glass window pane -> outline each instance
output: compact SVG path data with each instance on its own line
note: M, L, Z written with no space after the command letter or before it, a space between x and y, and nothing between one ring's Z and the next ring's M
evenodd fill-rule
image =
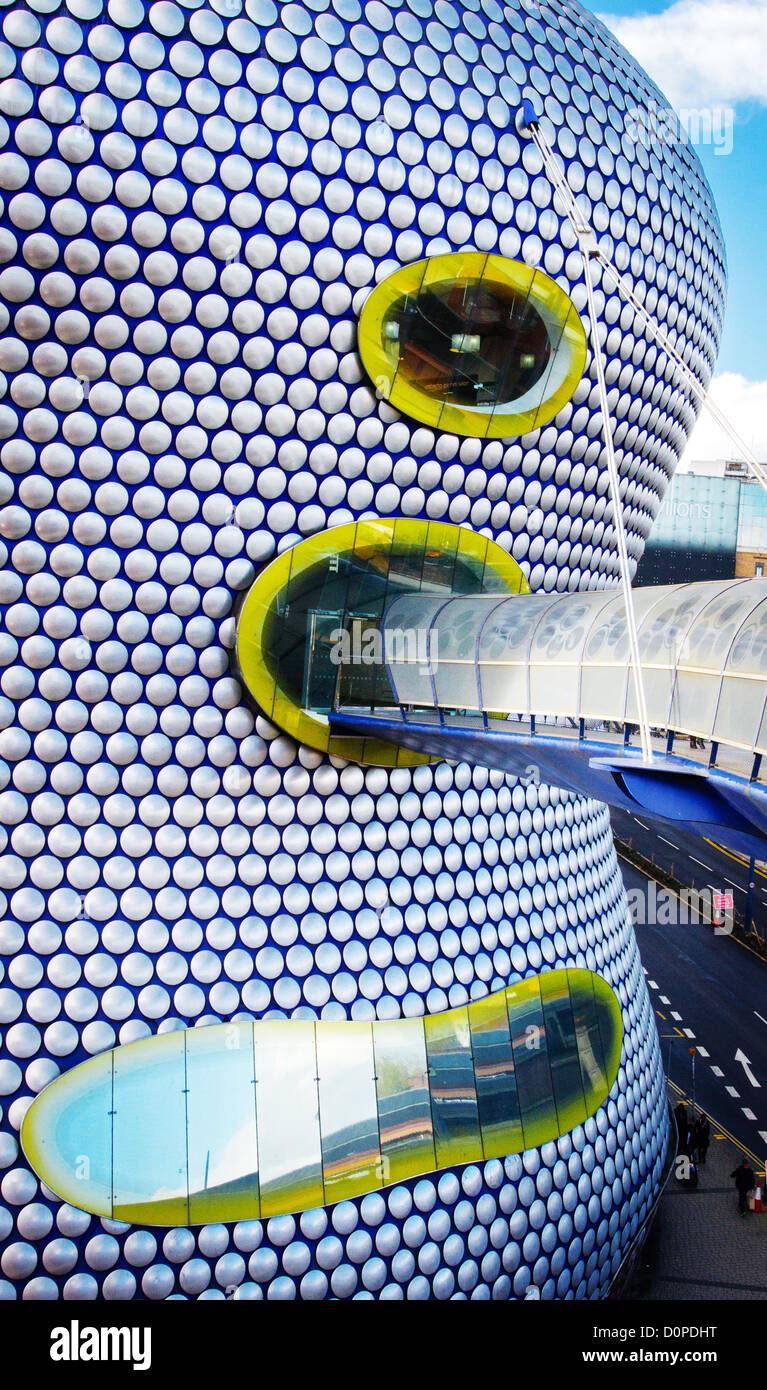
M560 1133L566 1132L585 1120L587 1113L583 1090L573 1017L566 971L547 972L539 976L551 1072Z
M581 699L579 715L583 718L588 718L623 721L626 693L627 673L625 667L592 667L584 666L582 676Z
M709 737L719 694L721 679L719 675L708 675L698 672L678 670L672 700L672 707L669 723L670 727L699 735L705 738Z
M540 715L573 716L577 714L579 699L580 666L551 665L530 667L530 708L532 713Z
M587 1113L593 1114L604 1099L608 1089L604 1054L595 1002L591 972L583 970L567 970L576 1042Z
M380 1183L380 1150L372 1028L370 1023L324 1021L317 1026L317 1053L324 1190L326 1202L335 1202L373 1189Z
M21 1133L23 1150L30 1164L58 1196L79 1208L106 1217L112 1217L112 1090L113 1052L109 1051L92 1058L64 1073L39 1093L24 1117Z
M558 1132L558 1119L554 1099L538 977L507 988L507 1001L520 1108L525 1142L525 1147L533 1147L556 1136Z
M762 717L764 706L764 689L762 683L727 675L723 681L713 734L713 739L753 747Z
M324 1199L317 1082L317 1067L314 1022L299 1020L284 1021L267 1020L254 1023L256 1070L256 1100L261 1206L262 1217L306 1209L322 1204Z
M498 1157L523 1150L524 1143L518 1103L505 990L472 1002L468 1007L482 1143L485 1158Z
M482 1156L482 1149L467 1008L459 1008L442 1015L427 1016L424 1020L437 1163L438 1167L473 1161Z
M480 669L480 674L482 709L487 712L495 710L519 714L529 714L529 689L527 668L522 666L488 665L483 664Z
M259 1215L258 1166L256 1121L255 1067L252 1023L244 1022L188 1030L186 1059L189 1220L192 1225L213 1221L248 1219Z
M424 1028L422 1018L372 1022L382 1161L382 1182L395 1183L414 1174L432 1171L436 1166Z
M115 1219L140 1222L156 1220L160 1224L188 1224L186 1130L185 1032L178 1032L147 1038L117 1049L114 1054L113 1181Z
M474 661L461 664L449 661L440 661L435 668L435 686L438 705L443 708L470 709L479 709L479 700L477 682L477 669Z

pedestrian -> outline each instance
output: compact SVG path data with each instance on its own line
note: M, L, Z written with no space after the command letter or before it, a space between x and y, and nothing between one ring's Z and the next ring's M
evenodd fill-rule
M746 1216L748 1208L747 1201L749 1192L755 1188L755 1180L754 1173L745 1157L741 1163L732 1172L730 1176L734 1180L738 1195L738 1209L741 1216Z
M677 1126L678 1138L678 1151L683 1154L689 1154L689 1135L690 1131L687 1110L684 1103L680 1102L676 1107L674 1112Z
M702 1112L698 1119L697 1123L696 1146L699 1164L705 1164L707 1151L710 1143L710 1124L707 1116Z

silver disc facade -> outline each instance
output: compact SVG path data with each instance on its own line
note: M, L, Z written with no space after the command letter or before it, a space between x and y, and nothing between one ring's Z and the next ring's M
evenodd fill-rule
M600 23L575 3L315 0L309 4L33 0L3 7L0 86L1 544L0 724L3 922L0 927L1 1295L11 1298L251 1297L516 1298L533 1281L545 1299L604 1296L654 1200L669 1141L660 1048L604 806L542 785L447 763L392 771L346 764L295 743L247 706L230 668L235 602L261 564L308 535L360 518L401 515L462 523L495 539L519 562L533 591L611 586L618 578L593 363L555 420L522 438L484 442L427 428L379 400L356 351L357 319L373 286L409 262L471 248L541 267L585 313L581 258L536 154L515 127L523 97L535 99L571 184L609 253L706 384L716 359L724 295L723 242L710 193L693 150L652 115L666 108L662 95ZM617 1082L594 1118L536 1150L436 1174L298 1216L157 1232L94 1219L43 1191L17 1147L29 1100L60 1071L118 1042L237 1016L366 1020L444 1011L542 970L569 966L600 972L622 1001L624 1046ZM695 416L661 352L639 332L609 285L597 290L630 551L636 561Z

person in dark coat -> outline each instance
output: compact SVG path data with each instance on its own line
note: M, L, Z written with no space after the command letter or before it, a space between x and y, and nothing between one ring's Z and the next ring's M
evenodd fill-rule
M707 1151L710 1143L710 1124L708 1118L705 1114L701 1114L696 1121L694 1140L695 1148L697 1155L697 1159L700 1164L705 1164Z
M745 1216L748 1209L747 1201L748 1193L754 1189L755 1185L754 1173L745 1157L740 1164L733 1170L730 1176L734 1179L738 1195L738 1207L740 1215Z
M677 1126L678 1136L678 1152L682 1154L689 1154L690 1150L690 1127L688 1119L687 1109L681 1101L676 1107L674 1112Z

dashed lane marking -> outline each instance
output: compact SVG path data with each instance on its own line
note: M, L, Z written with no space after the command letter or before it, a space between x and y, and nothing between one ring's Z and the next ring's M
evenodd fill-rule
M740 1099L740 1094L737 1089L732 1086L727 1085L725 1088L727 1092L732 1098L736 1099Z

